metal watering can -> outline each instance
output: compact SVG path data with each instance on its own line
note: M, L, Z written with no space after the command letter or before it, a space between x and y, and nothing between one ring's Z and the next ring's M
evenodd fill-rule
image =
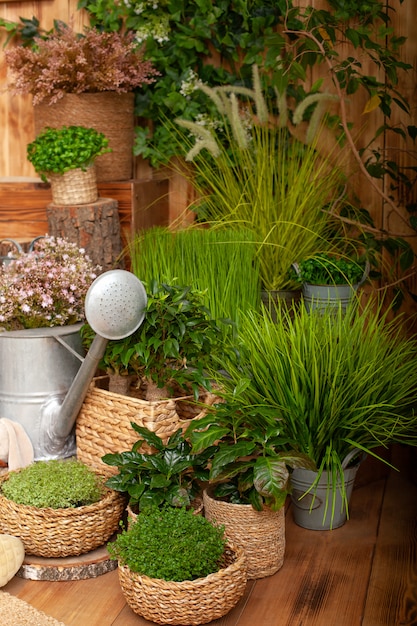
M80 360L81 364L63 400L59 394L52 394L45 398L39 410L39 415L34 417L36 432L32 432L35 441L35 459L57 458L70 455L68 440L99 362L105 351L108 340L122 339L134 333L144 321L147 299L146 291L140 280L133 273L123 270L111 270L100 275L91 285L85 299L85 313L87 321L96 334L89 350L84 358L69 345L65 341L62 337L54 336L62 345ZM16 421L20 421L17 415Z
M9 238L5 238L0 241L0 246L7 243L11 246L12 250L14 249L18 254L23 254L24 250L20 244L14 240ZM17 258L11 254L10 256L8 255L0 256L0 262L4 265L8 265L11 261ZM35 243L40 239L44 238L44 236L37 236L30 244L28 250L29 252L33 250Z

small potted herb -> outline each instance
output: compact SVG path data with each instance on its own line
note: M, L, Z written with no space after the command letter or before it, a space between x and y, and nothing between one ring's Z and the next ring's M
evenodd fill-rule
M92 128L81 126L72 125L59 128L47 128L40 133L33 142L27 145L27 154L28 158L43 181L51 183L54 204L81 204L95 201L97 197L97 187L95 175L94 162L97 157L111 151L108 145L108 140L105 135ZM64 184L66 192L62 190ZM79 181L77 186L74 180Z
M152 508L142 512L135 523L126 531L122 532L108 548L111 557L119 561L119 578L122 590L128 604L133 611L148 620L161 624L200 624L220 618L231 610L243 594L246 586L246 573L243 553L239 548L228 545L224 537L224 529L213 525L202 516L197 516L183 508L168 507Z
M364 259L357 259L324 253L320 253L293 264L294 274L302 286L304 302L308 310L315 308L323 309L328 306L341 306L343 311L352 302L358 289L367 278L369 271L369 265Z
M25 551L29 554L46 557L62 557L79 555L90 551L104 544L117 529L124 507L124 499L121 495L105 486L103 477L81 462L74 459L53 459L45 461L39 461L19 470L9 472L0 478L0 531L18 537L25 544Z

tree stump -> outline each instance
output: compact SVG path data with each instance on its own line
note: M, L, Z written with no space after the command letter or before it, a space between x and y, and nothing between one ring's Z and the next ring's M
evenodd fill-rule
M100 197L95 203L70 206L61 206L50 203L47 207L48 229L49 235L56 237L63 237L83 248L95 264L99 264L104 271L123 267L123 262L120 258L122 250L120 223L117 200Z

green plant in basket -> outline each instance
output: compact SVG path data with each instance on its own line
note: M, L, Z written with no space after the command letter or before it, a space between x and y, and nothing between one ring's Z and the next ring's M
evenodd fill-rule
M116 559L123 565L127 565L131 571L153 578L171 581L195 580L217 571L226 545L223 527L214 526L202 516L196 515L183 508L175 508L167 506L161 510L152 508L141 513L136 522L127 530L122 532L108 547L111 558Z
M266 408L260 411L255 407L243 404L240 398L248 386L248 381L242 380L226 398L226 402L217 404L206 416L190 424L185 435L190 438L193 453L198 454L204 453L209 456L208 477L214 497L223 498L234 504L251 504L255 510L261 511L265 506L277 512L285 503L286 498L290 491L289 468L301 467L315 470L315 463L304 454L294 449L288 449L288 441L270 411Z
M76 460L53 459L46 461L38 461L18 471L10 472L6 480L2 483L1 492L8 499L19 504L40 508L51 508L55 509L85 506L99 501L105 493L102 479L86 465Z
M332 285L349 284L354 285L360 283L365 274L366 266L365 261L352 259L345 257L332 255L321 253L305 259L300 262L296 267L297 279L302 283L306 283L316 285Z
M165 445L158 435L132 422L133 429L142 437L134 443L131 450L119 453L107 454L102 457L103 462L110 466L118 468L118 474L112 476L106 481L106 485L115 490L126 494L129 500L129 505L133 511L143 511L150 507L161 507L166 504L175 507L191 507L192 503L200 494L201 489L199 481L205 481L208 477L206 466L211 450L196 454L192 452L190 443L184 438L181 429L171 436ZM141 446L145 443L152 447L152 452L140 452Z
M27 146L27 155L29 160L45 182L47 182L48 174L62 174L70 170L80 168L85 171L99 155L112 151L108 146L108 139L101 133L92 128L72 125L59 128L47 128L38 135L34 141Z

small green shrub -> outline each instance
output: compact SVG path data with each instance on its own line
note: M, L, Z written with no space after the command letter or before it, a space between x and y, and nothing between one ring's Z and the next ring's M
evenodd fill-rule
M138 515L137 520L127 531L123 531L108 548L111 558L118 560L132 571L152 578L175 581L193 580L204 577L220 569L221 558L225 548L224 527L212 525L207 519L184 508L174 508L169 506L162 509L148 509Z
M307 258L299 263L299 269L298 280L302 283L318 285L347 284L356 284L360 282L365 272L365 262L342 257L338 257L322 253L309 258Z
M1 487L1 491L5 497L19 504L42 508L73 508L88 505L100 500L104 492L104 486L100 478L89 468L81 462L74 460L49 460L34 463L21 470L11 473Z

